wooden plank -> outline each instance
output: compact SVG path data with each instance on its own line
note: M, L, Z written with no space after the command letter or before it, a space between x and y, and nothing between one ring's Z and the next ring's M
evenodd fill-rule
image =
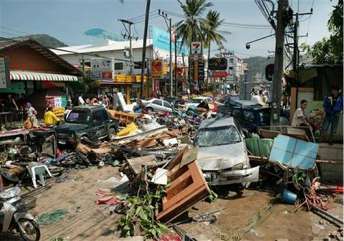
M134 172L137 176L138 175L140 174L142 170L142 166L146 166L144 165L151 166L156 165L156 163L155 156L153 155L146 155L148 156L144 156L135 158L127 159L127 161L130 167Z

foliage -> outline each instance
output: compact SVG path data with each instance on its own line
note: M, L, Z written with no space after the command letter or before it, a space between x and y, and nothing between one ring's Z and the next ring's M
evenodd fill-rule
M201 22L201 26L203 34L204 35L205 47L210 47L211 42L215 42L217 45L221 46L223 42L225 42L226 41L219 30L219 28L222 24L224 20L225 19L220 19L220 13L216 11L212 10L210 10L207 14L206 19Z
M202 21L201 22L201 28L203 33L205 46L206 47L208 48L208 60L210 57L210 51L211 43L214 42L219 46L222 46L223 42L225 42L226 41L219 29L224 20L220 18L220 13L216 11L212 10L210 10L207 14L206 19Z
M157 238L168 229L166 226L156 221L154 217L155 212L158 208L159 201L161 200L164 194L163 187L157 189L155 193L148 193L143 196L131 196L127 198L128 206L128 210L125 215L120 219L118 228L121 230L121 236L126 237L135 235L135 231L143 231L146 238Z
M300 47L306 51L306 55L310 56L312 58L312 62L316 64L322 64L326 63L330 64L341 63L343 62L343 0L338 0L337 4L334 8L330 17L328 21L328 27L331 34L329 38L324 38L316 43L311 47L304 44Z
M180 36L182 44L186 44L191 45L191 42L196 41L203 41L204 39L202 31L201 22L205 21L202 16L205 10L214 5L206 0L186 0L185 3L179 2L182 9L185 18L177 23L177 36Z

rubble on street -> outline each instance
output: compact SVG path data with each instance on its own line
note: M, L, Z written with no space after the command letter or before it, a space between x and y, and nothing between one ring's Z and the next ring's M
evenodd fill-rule
M317 1L261 0L247 1L183 0L172 1L154 0L41 1L27 0L0 0L0 76L0 241L344 241L343 108L343 0Z
M78 182L78 173L82 173L83 179L92 186L87 198L94 201L77 205L64 205L64 201L54 204L50 213L39 211L37 219L43 230L52 230L57 223L68 223L68 217L76 219L83 209L97 208L101 215L112 224L109 231L113 237L139 237L160 240L180 240L197 237L196 240L220 240L225 230L218 230L215 238L213 232L207 231L207 235L201 237L193 231L193 224L210 225L216 227L226 212L230 213L231 203L236 199L248 200L260 192L271 194L262 196L266 203L256 206L260 218L245 228L232 230L227 238L235 239L235 235L241 238L252 236L261 223L270 216L275 204L269 204L269 199L277 201L279 210L285 206L286 213L294 216L309 210L334 228L342 228L343 222L339 217L330 213L334 200L344 191L339 187L331 189L322 184L317 167L317 159L318 145L288 133L279 134L272 138L257 134L244 139L244 133L227 117L213 117L200 114L182 118L180 113L168 114L153 112L140 114L108 110L107 113L116 126L108 140L98 140L88 136L81 137L72 145L59 145L59 134L48 128L24 129L2 132L0 143L2 148L0 186L2 191L14 186L22 187L24 199L33 200L32 210L42 210L39 204L45 200L45 193L53 192L48 195L57 196L54 191ZM65 240L81 240L76 231L73 237L62 229L43 234L46 240L61 237ZM78 191L88 190L80 187L71 196L70 203L79 203L76 199ZM217 202L222 202L228 200L228 207L215 208ZM251 166L253 170L258 170L251 173L243 170ZM106 170L106 176L101 175L102 169ZM90 233L89 240L96 236ZM265 209L259 210L262 205L266 205ZM199 118L200 122L194 122L195 118ZM88 223L93 223L90 215ZM234 166L232 173L228 172ZM251 208L243 206L242 209Z

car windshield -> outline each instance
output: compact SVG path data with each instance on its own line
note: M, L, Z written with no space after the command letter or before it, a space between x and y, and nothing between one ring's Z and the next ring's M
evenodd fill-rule
M241 141L241 139L239 133L235 127L233 126L224 126L226 127L207 128L201 129L198 134L197 141L197 145L200 147L207 147L220 145L224 145L236 143Z
M86 123L88 122L90 118L89 113L87 110L72 110L69 114L66 119L66 122L75 123Z

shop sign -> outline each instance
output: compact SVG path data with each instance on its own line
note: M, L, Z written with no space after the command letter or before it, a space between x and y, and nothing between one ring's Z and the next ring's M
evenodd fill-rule
M160 77L162 75L163 69L163 64L161 60L153 60L152 63L152 76L155 77Z
M156 27L152 27L152 32L153 46L154 48L164 50L169 51L170 43L170 36L168 32L162 29ZM185 45L181 46L181 42L179 39L177 42L177 48L178 54L183 55L188 55L188 49L184 46ZM174 44L172 44L172 50L174 53Z
M103 71L101 74L101 78L106 80L107 79L112 80L112 71Z
M228 72L226 71L212 71L212 77L217 78L224 78L228 76Z
M201 52L201 42L192 42L191 45L191 54L200 54Z
M208 69L211 70L226 70L227 68L227 59L225 58L210 58L208 62Z
M10 85L10 81L8 65L6 59L4 57L0 57L0 88L8 88Z

